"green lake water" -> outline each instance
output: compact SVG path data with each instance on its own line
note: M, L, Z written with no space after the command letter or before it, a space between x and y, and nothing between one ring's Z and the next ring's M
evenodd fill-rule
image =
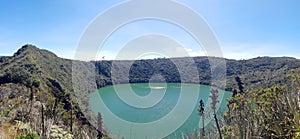
M199 100L203 99L205 103L206 115L205 125L209 125L209 122L213 119L211 115L213 113L210 109L210 98L209 98L211 86L192 84L168 83L141 83L139 84L123 84L105 87L98 90L98 92L92 93L90 97L90 105L95 113L101 112L104 124L113 135L118 138L135 139L177 138L182 138L182 136L194 132L198 132L202 124L200 121L201 117L198 112L197 109L199 105ZM225 99L231 97L231 92L227 92L219 89L219 111L225 111L227 103Z

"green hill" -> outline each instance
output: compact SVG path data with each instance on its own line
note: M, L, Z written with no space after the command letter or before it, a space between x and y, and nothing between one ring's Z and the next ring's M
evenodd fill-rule
M33 124L29 127L36 126L40 127L41 121L41 104L45 105L45 121L50 123L50 127L46 128L50 132L51 126L55 126L59 126L61 130L66 132L71 133L70 126L71 117L70 114L71 105L72 103L73 115L72 113L73 129L72 134L79 137L87 134L91 137L95 137L97 134L96 129L86 118L79 106L77 99L74 98L72 83L72 61L70 60L60 58L51 52L39 49L37 47L30 45L25 45L20 49L11 57L2 57L0 60L0 82L1 86L0 91L1 95L1 109L0 118L1 116L0 122L14 126L16 125L15 121L18 120L25 124ZM40 128L34 129L31 128L26 130L34 131L38 133L42 132Z

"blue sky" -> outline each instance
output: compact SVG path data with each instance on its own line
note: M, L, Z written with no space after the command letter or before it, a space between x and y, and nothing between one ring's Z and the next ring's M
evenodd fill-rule
M246 59L261 56L288 56L300 58L300 54L298 49L300 44L300 11L298 7L300 4L297 0L289 0L285 1L279 0L243 0L178 0L176 1L192 9L205 19L218 38L224 57L238 59ZM68 58L73 58L78 43L82 34L90 23L100 14L107 10L114 5L125 1L117 0L91 0L87 1L79 0L53 0L49 1L31 0L24 1L12 0L1 0L0 17L0 55L11 55L23 45L28 43L33 44L41 48L52 51L61 57ZM145 20L126 25L118 30L108 38L101 51L99 57L106 56L107 59L113 59L117 54L120 49L120 45L140 34L155 33L170 35L174 39L179 41L184 46L191 56L206 55L203 51L192 38L179 28L163 22L157 21Z

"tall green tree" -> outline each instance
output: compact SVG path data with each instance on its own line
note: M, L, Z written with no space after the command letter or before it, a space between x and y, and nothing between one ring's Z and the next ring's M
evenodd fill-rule
M235 78L235 79L237 83L239 89L239 93L243 94L244 92L245 94L244 89L244 85L243 87L244 84L241 80L239 76L238 76L236 77Z

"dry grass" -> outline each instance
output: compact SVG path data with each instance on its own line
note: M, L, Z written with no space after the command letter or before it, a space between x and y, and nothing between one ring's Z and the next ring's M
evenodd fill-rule
M2 123L4 124L0 125L0 139L13 139L16 135L17 137L17 128L16 126L9 123Z

